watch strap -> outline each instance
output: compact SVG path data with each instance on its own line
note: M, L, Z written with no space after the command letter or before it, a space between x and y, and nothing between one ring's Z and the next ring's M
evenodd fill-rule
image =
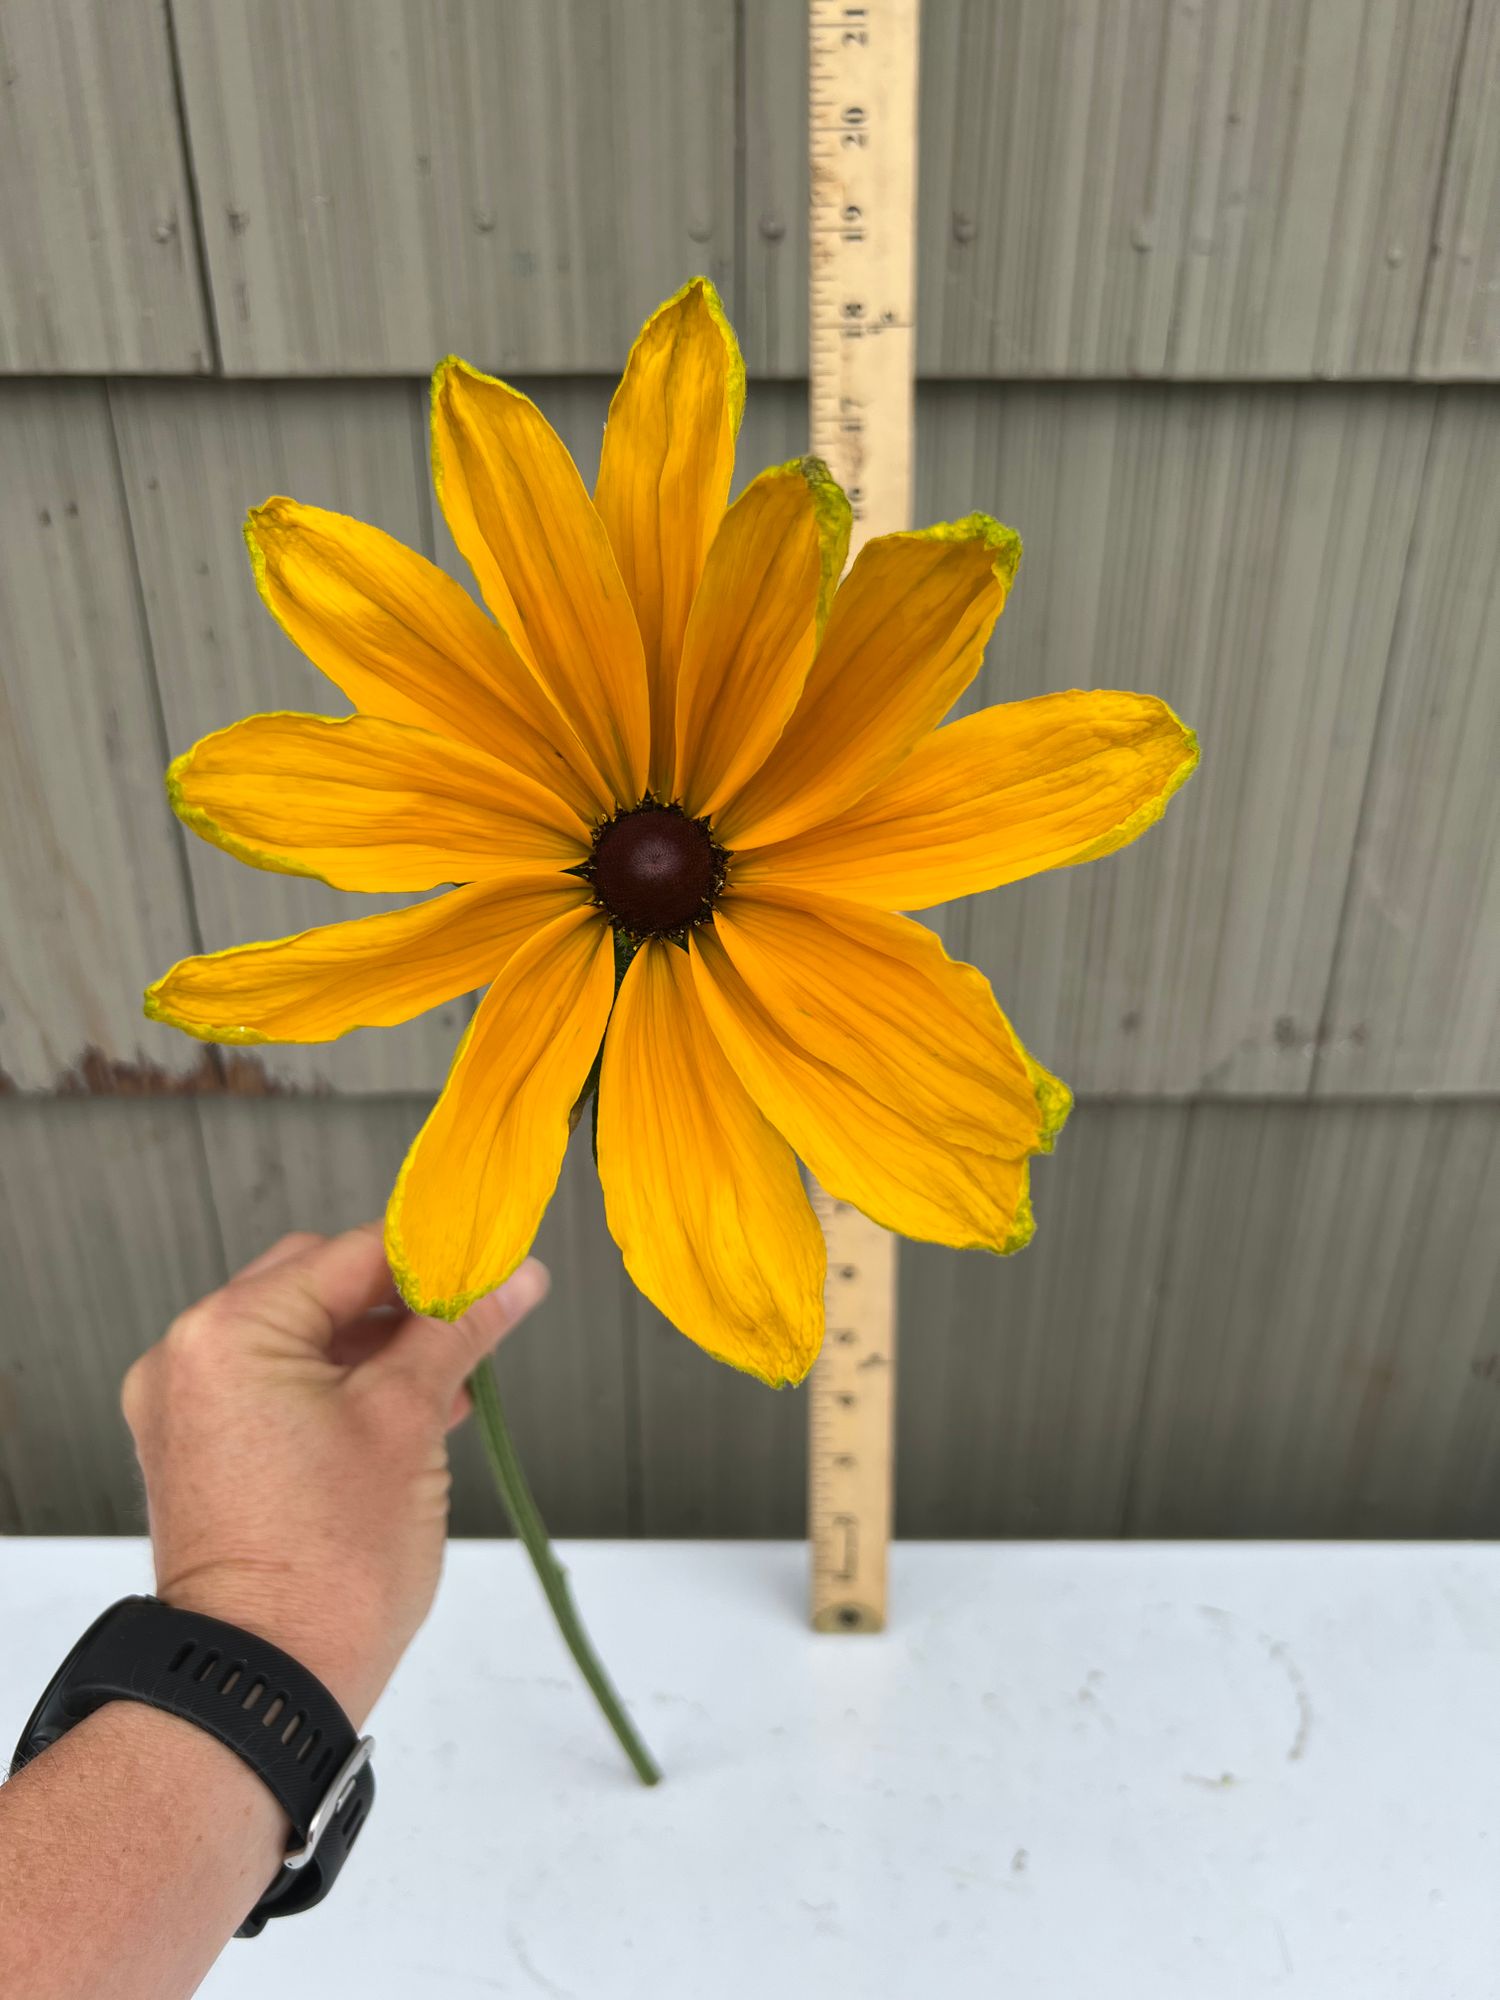
M256 1936L267 1917L307 1908L328 1892L363 1824L375 1796L369 1738L360 1738L333 1695L308 1669L266 1640L235 1626L140 1595L118 1601L89 1628L32 1717L13 1758L12 1775L92 1711L116 1699L136 1700L198 1724L236 1753L267 1785L290 1819L296 1837L280 1871L238 1934Z

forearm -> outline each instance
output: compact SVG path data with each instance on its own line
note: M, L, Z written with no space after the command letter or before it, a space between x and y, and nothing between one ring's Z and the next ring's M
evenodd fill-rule
M546 1294L546 1271L530 1261L455 1324L434 1324L402 1311L376 1226L331 1239L291 1235L182 1317L128 1373L123 1400L146 1480L159 1597L177 1609L219 1619L279 1648L319 1681L358 1729L432 1602L444 1548L448 1492L446 1430L462 1413L462 1383L503 1334ZM134 1702L113 1702L71 1730L0 1791L0 2000L185 2000L275 1877L293 1830L271 1791L247 1765L197 1725Z
M118 1701L89 1716L0 1791L0 1993L45 2000L177 2000L194 1992L213 1961L273 1877L290 1835L289 1823L264 1783L230 1751L195 1725L137 1703Z

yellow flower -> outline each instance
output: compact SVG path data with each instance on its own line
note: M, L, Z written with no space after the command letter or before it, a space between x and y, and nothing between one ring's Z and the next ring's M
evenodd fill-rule
M507 1276L527 1251L557 1179L574 1111L598 1064L597 1155L609 1224L638 1287L709 1353L777 1384L802 1378L822 1339L823 1244L795 1163L891 1230L949 1245L1012 1251L1029 1239L1028 1156L1050 1148L1070 1094L1025 1052L982 977L901 913L1113 851L1149 826L1196 763L1196 741L1159 699L1078 691L1001 705L939 728L979 665L1020 558L1018 537L985 516L870 541L842 583L850 509L819 460L765 470L728 505L745 369L713 287L695 279L647 322L613 400L592 502L560 440L526 396L452 358L437 369L431 402L437 494L491 615L434 566L370 526L280 497L251 512L246 533L260 593L291 638L355 705L351 717L263 714L209 736L171 766L172 805L198 834L251 864L362 891L452 889L410 908L184 961L148 990L147 1013L210 1042L326 1041L358 1026L392 1024L487 985L437 1105L411 1148L388 1206L386 1244L404 1296L420 1312L451 1318Z

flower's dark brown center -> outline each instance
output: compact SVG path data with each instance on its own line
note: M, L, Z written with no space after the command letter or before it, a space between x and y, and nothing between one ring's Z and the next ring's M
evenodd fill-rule
M713 841L707 821L691 818L678 806L660 804L649 796L637 806L621 812L599 828L586 872L600 904L618 928L633 938L679 935L710 917L716 897L723 886L727 854Z

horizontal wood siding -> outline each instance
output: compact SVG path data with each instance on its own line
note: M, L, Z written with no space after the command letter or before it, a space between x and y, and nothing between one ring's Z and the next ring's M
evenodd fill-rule
M908 1536L1183 1534L1494 1534L1500 1514L1500 1103L1305 1102L1083 1105L1035 1176L1038 1236L1014 1259L902 1245L897 1524ZM0 1343L0 1530L106 1532L139 1526L137 1489L117 1404L119 1376L180 1309L289 1227L342 1229L377 1213L424 1099L61 1103L0 1098L0 1250L12 1283ZM587 1144L576 1145L538 1247L555 1274L553 1296L500 1353L509 1410L545 1511L561 1533L796 1535L804 1499L805 1399L772 1392L711 1362L633 1296L605 1230ZM455 1524L460 1532L497 1532L497 1511L468 1436L457 1450Z
M0 1069L16 1089L108 1088L113 1065L125 1065L139 1086L149 1065L168 1088L206 1060L204 1049L141 1017L141 991L149 979L196 945L181 839L162 792L165 745L105 390L94 382L0 385L0 753Z
M1488 391L1459 391L1444 396L1438 414L1362 808L1318 1077L1319 1088L1334 1092L1500 1092L1500 790L1495 781L1500 732L1500 398Z
M1418 372L1440 378L1494 379L1500 372L1500 0L1470 0L1467 36L1457 82L1417 352Z
M416 391L408 384L116 384L112 392L130 526L138 556L168 745L175 755L209 732L265 709L344 715L351 705L284 636L255 589L241 531L247 508L278 492L368 520L422 551L432 548L431 515ZM416 898L351 896L311 880L249 868L191 834L185 834L196 911L205 947L212 950L402 905ZM240 1058L273 1082L308 1089L388 1090L438 1087L471 1007L462 999L402 1028L358 1033L335 1045L245 1052Z
M200 285L192 188L177 116L167 0L0 0L0 65L5 89L0 124L0 371L49 373L142 371L191 373L215 366L209 312Z
M995 701L1075 686L1121 686L1162 694L1201 735L1202 768L1145 840L1106 861L1017 884L967 905L950 943L985 969L1038 1054L1085 1093L1295 1093L1308 1089L1434 415L1430 391L1076 387L928 389L918 452L923 519L987 506L1020 530L1027 550L973 701Z
M596 370L612 366L648 311L696 270L729 285L734 261L734 36L732 0L455 0L436 16L425 0L174 0L186 106L225 368L231 374L418 373L453 349L490 368Z
M924 10L920 366L926 373L1321 378L1410 372L1468 0L1236 0L1194 7L1153 0L1011 0L998 11L985 0L930 0Z
M926 914L951 951L980 965L1029 1044L1081 1098L1055 1157L1036 1165L1037 1241L1014 1260L902 1246L898 1525L905 1535L1500 1532L1500 786L1500 0L923 0L915 518L993 512L1021 531L1027 555L980 674L956 710L1072 687L1130 687L1163 695L1201 735L1202 769L1149 836L1119 855ZM473 1009L469 994L404 1027L310 1048L209 1049L143 1019L141 989L176 959L395 905L244 867L182 831L162 795L167 758L246 713L347 706L260 605L240 538L245 509L277 491L377 523L474 588L430 491L426 381L450 349L517 382L538 400L592 483L612 388L642 317L697 270L725 292L752 375L736 483L807 448L807 16L803 0L0 0L0 926L0 1248L12 1285L0 1315L0 1531L133 1528L141 1517L117 1381L176 1311L289 1228L342 1229L377 1216ZM552 1298L500 1357L508 1402L544 1507L561 1533L796 1535L805 1503L805 1404L712 1363L634 1292L608 1236L585 1132L576 1137L538 1246L555 1274ZM454 1523L464 1533L499 1525L469 1436L457 1443Z
M1353 1535L1494 1535L1500 1518L1500 1105L1389 1104L1195 1106L1167 1258L1144 1421L1136 1441L1127 1528L1136 1534Z
M195 1109L190 1102L54 1102L0 1098L0 1266L6 1275L0 1311L0 1533L141 1532L140 1484L119 1404L121 1380L131 1361L163 1331L174 1316L224 1280L225 1268Z

